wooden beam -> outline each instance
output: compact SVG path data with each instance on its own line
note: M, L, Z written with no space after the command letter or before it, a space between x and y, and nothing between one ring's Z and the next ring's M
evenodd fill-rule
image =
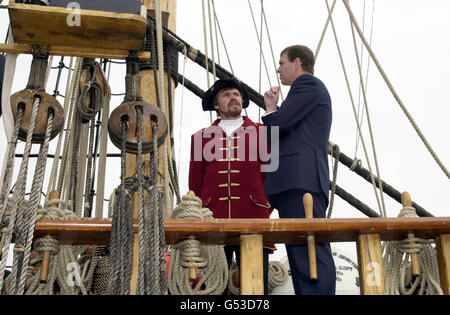
M446 295L450 295L450 234L444 234L439 236L436 240L436 249L439 269L440 277L440 284L444 294Z
M360 280L360 285L361 295L385 295L385 290L384 271L380 235L378 234L363 234L358 237L357 246L358 265Z
M117 59L124 60L129 54L129 50L112 49L90 48L86 47L64 46L60 46L54 45L50 47L49 54L57 56L72 56L90 58L94 58ZM32 44L0 44L0 52L12 54L31 54ZM142 51L138 51L137 55L141 61L150 61L150 52Z
M165 226L166 244L175 244L192 236L205 244L230 244L239 245L241 234L262 234L265 243L283 243L306 244L307 236L314 234L316 243L325 242L353 242L358 240L360 234L379 234L382 241L405 239L410 232L414 232L416 237L428 239L434 239L441 234L450 234L450 217L428 217L426 218L350 218L322 219L318 218L312 219L216 219L209 221L166 219L164 224ZM35 237L41 237L47 235L51 235L65 244L103 244L108 243L110 238L111 220L82 219L84 220L39 220L36 224ZM137 223L134 228L137 232Z
M44 6L16 3L10 0L8 8L15 43L80 46L85 47L111 49L134 50L143 50L147 25L146 18L139 14L129 14L80 9L79 11L60 7Z
M263 237L259 234L254 234L252 235L241 235L240 239L240 295L264 295L263 265Z

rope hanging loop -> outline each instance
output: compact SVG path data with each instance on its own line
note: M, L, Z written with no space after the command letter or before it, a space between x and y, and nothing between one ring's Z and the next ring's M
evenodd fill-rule
M142 124L143 138L142 149L144 154L148 153L153 151L153 137L152 126L156 123L158 127L158 138L157 145L158 147L163 144L168 132L168 124L165 114L155 105L142 101L134 101L130 102L125 102L120 105L112 112L108 122L108 130L112 143L121 149L121 125L124 121L127 123L126 146L126 152L136 154L138 149L137 128L137 110L141 111L142 115Z

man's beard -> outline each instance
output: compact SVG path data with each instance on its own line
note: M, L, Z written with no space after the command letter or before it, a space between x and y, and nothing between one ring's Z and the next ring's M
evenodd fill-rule
M233 117L240 116L242 111L242 107L240 106L234 106L230 105L228 109L227 114L229 117Z

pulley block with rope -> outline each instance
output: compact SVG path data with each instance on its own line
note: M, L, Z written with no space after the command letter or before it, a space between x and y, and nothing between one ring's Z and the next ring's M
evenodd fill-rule
M64 125L64 110L58 101L51 95L43 91L35 89L26 89L15 93L11 96L10 100L13 117L17 118L17 113L21 107L23 112L22 123L19 132L19 139L25 141L28 133L32 111L33 104L35 101L39 101L39 106L36 120L32 140L33 143L43 143L45 136L46 128L49 114L54 115L51 133L51 139L53 139L62 129Z
M48 61L48 47L33 46L33 58L28 82L26 89L16 92L10 97L10 101L13 117L17 120L17 113L21 107L23 113L22 122L19 131L19 139L26 141L27 135L31 121L33 104L39 102L32 140L33 143L44 143L47 122L49 114L53 115L53 122L50 139L52 139L61 131L64 126L64 111L62 107L55 97L45 92L45 84Z
M119 148L121 147L121 125L124 121L127 125L126 147L127 153L137 153L138 146L137 131L137 112L138 110L142 111L143 143L142 142L143 154L148 153L153 151L153 144L152 125L155 124L158 126L158 137L157 146L162 145L168 132L168 127L167 120L163 112L156 106L143 101L133 101L120 104L113 112L112 112L108 122L108 130L111 141Z
M143 101L140 92L139 59L136 54L136 51L131 51L126 60L127 70L125 81L125 87L126 89L124 101L112 112L108 122L108 131L112 142L121 150L122 123L126 123L127 127L126 140L126 152L136 154L138 149L138 134L137 111L140 111L142 115L142 153L146 154L153 151L153 133L152 135L153 126L156 125L158 137L157 144L158 147L163 144L168 132L168 123L164 112L158 107L152 104Z

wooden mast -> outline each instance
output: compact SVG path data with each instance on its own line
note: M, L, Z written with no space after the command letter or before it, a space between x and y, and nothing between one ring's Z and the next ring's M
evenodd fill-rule
M140 70L141 82L141 95L143 100L151 104L157 105L156 92L153 69ZM176 0L161 0L161 9L163 17L163 25L175 32L176 22ZM134 235L133 254L133 264L131 281L130 286L131 294L135 296L137 286L139 254L139 239L137 231ZM163 181L168 179L170 184L170 176L165 171L167 162L165 157L164 146L161 146L158 151L158 160L159 162L158 173L163 175L165 179L159 175L158 184L167 184ZM126 159L127 163L126 168L126 176L129 177L136 175L136 155L127 153ZM143 161L144 165L143 170L143 175L149 175L150 171L150 154L143 154ZM133 219L138 220L138 200L137 193L134 193L132 202L133 208ZM154 16L154 1L148 0L143 0L142 4L146 6L148 14ZM169 92L165 83L166 88L164 99L168 100L168 94L170 91L173 100L175 83L171 77L172 83L172 88ZM171 156L170 138L171 136L169 127L168 135L166 140L169 156ZM173 201L173 190L171 187L169 199L169 204L172 205ZM168 104L166 100L164 112L169 113ZM169 75L166 69L164 73L166 82ZM167 114L166 119L170 119ZM169 126L172 124L169 121Z

